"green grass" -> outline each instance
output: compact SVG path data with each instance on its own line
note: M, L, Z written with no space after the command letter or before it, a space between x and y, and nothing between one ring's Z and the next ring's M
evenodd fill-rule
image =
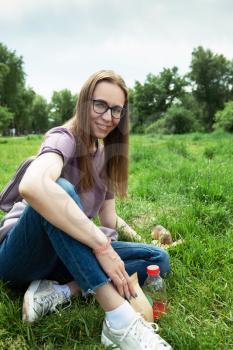
M172 232L174 239L184 239L186 243L170 250L172 273L166 278L170 311L159 321L160 333L177 350L233 350L233 280L232 276L233 256L233 152L233 140L231 135L220 133L212 134L196 134L176 136L131 136L129 196L125 201L117 201L117 211L129 224L149 242L151 228L157 224L164 225ZM88 303L78 297L69 309L61 310L60 314L50 314L34 325L26 325L21 322L22 293L10 290L2 283L0 287L0 349L14 350L19 349L57 349L104 349L99 345L103 313L92 298ZM42 139L36 136L28 138L0 138L0 189L4 186L14 172L20 161L36 152Z

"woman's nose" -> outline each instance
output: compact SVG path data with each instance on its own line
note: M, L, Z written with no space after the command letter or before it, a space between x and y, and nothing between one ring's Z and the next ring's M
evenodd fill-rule
M111 110L109 108L102 116L103 119L108 120L112 120Z

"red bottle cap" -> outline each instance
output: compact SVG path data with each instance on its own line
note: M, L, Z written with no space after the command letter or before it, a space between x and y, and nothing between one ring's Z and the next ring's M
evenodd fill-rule
M150 265L148 266L147 267L147 273L150 275L156 275L160 273L160 269L159 266L155 265Z

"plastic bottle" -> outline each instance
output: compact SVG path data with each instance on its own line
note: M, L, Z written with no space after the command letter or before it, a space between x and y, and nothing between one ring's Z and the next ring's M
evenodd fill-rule
M151 265L147 267L147 272L148 276L145 282L143 290L153 308L153 313L154 319L156 319L166 313L167 305L167 298L165 282L164 281L160 275L160 270L159 266L155 265Z

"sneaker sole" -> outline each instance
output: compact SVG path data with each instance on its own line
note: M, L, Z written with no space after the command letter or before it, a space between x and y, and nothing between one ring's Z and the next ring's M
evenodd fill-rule
M41 280L36 280L31 283L28 289L25 294L23 304L23 314L22 318L23 322L33 322L36 320L37 316L36 312L35 312L33 307L34 305L34 295L40 284Z
M120 349L117 345L115 345L109 338L108 339L102 331L101 338L101 343L105 346L107 347L112 346L111 349L117 350L121 350Z

